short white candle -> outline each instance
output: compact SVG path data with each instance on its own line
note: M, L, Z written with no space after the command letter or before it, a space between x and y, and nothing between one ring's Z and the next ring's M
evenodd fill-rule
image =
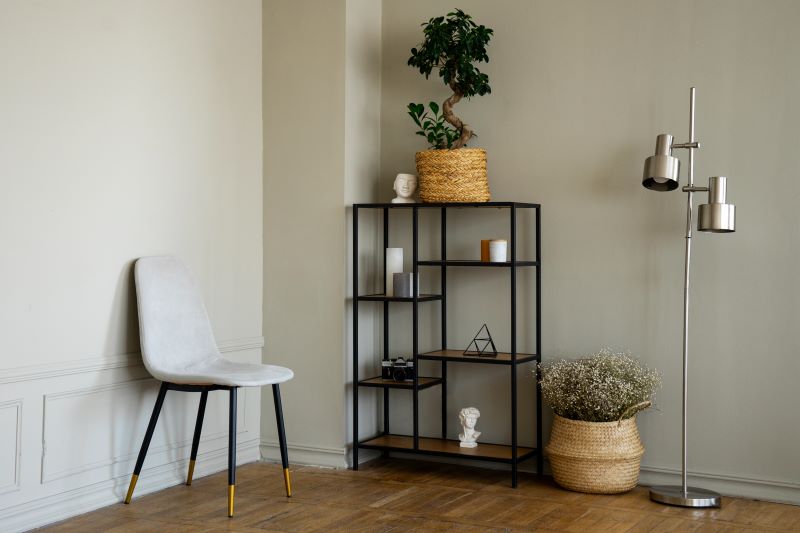
M489 244L490 256L490 262L507 262L507 240L498 239L496 240L491 240Z
M394 284L393 275L396 273L403 273L403 248L386 248L386 254L385 258L386 272L385 288L386 296L390 297L394 295L393 284Z

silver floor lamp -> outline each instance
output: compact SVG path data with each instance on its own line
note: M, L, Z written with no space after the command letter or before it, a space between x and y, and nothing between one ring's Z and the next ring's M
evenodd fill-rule
M678 188L680 160L672 155L672 150L680 148L689 150L688 184L681 191L688 193L686 229L683 325L683 396L682 429L682 457L681 486L652 486L650 492L650 498L656 502L685 507L720 507L722 498L718 493L705 489L687 486L687 395L688 373L688 346L690 267L693 217L693 192L708 192L708 203L699 206L697 227L698 231L719 233L727 233L735 231L735 206L726 202L726 177L709 177L708 187L694 187L694 151L701 146L695 139L695 87L690 88L690 118L689 141L685 143L673 143L673 135L661 134L657 136L655 155L646 158L643 176L643 184L646 188L657 191L671 191Z

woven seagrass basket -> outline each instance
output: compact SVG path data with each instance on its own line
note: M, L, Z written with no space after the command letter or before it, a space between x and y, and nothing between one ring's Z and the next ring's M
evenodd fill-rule
M603 494L611 494L629 491L638 484L641 459L644 453L644 448L640 440L635 417L612 422L586 422L567 419L556 415L553 423L550 442L544 449L549 458L554 479L562 487L579 492Z
M452 202L488 202L490 198L486 167L486 151L478 148L461 148L450 150L429 150L416 153L416 165L419 178L419 196L421 201L429 203Z

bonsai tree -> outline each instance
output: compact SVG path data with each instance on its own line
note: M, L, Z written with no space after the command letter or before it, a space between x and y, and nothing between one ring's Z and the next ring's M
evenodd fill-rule
M434 148L462 148L476 133L453 112L453 108L462 98L491 93L488 76L475 67L475 62L488 62L486 47L494 31L476 23L463 11L458 9L445 16L436 17L423 24L424 41L417 48L413 48L407 64L418 69L427 79L435 68L444 83L454 92L443 102L440 116L438 104L429 104L434 116L427 115L422 104L409 104L407 112L421 129L417 134L424 136ZM445 125L444 120L453 127Z

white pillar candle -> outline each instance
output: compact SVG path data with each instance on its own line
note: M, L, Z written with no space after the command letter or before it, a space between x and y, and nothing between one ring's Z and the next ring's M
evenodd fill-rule
M393 277L395 273L403 273L403 248L386 248L385 260L386 270L385 288L386 296L394 296L393 286L394 282Z
M499 240L491 240L489 244L490 258L490 262L507 262L507 240L497 239Z

